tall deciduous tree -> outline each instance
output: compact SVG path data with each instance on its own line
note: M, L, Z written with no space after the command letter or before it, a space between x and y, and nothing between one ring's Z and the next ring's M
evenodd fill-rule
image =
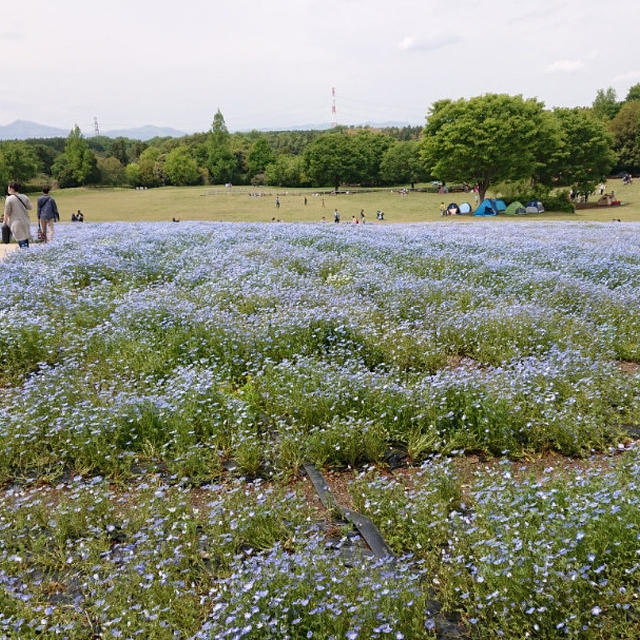
M609 124L609 130L613 136L613 148L617 155L617 166L621 169L635 173L640 172L640 100L632 100L624 104L616 116Z
M252 144L247 158L248 172L249 177L251 178L257 174L264 172L267 166L275 161L275 155L266 138L261 136Z
M337 192L341 183L352 183L359 180L361 173L361 168L366 162L361 150L353 144L353 136L342 132L340 133L327 133L314 140L306 149L304 153L305 172L315 186L333 186Z
M597 117L609 120L615 117L621 107L621 103L618 101L616 91L610 87L607 90L599 89L593 102L592 107L593 112Z
M436 177L448 181L458 181L478 184L481 199L492 184L506 180L515 180L532 176L535 171L539 154L539 136L541 128L545 126L542 103L537 100L503 94L489 94L467 100L440 100L433 105L428 116L422 143L422 156L428 171Z
M410 183L413 188L415 182L428 179L428 174L425 169L420 154L420 146L418 141L402 141L396 143L386 151L382 159L380 167L381 179L388 184L393 184L397 185Z
M197 163L190 153L187 145L180 145L167 154L164 165L164 171L171 184L176 185L192 185L197 184L200 180L200 176Z
M603 122L588 109L582 108L559 108L554 110L554 116L558 119L565 144L565 150L564 157L559 161L556 176L562 184L575 187L578 191L586 196L594 189L596 185L609 171L615 161L615 155L612 150L612 139Z
M640 101L640 83L637 83L630 87L626 97L625 102L636 101Z
M37 156L40 170L47 175L52 175L52 166L59 152L52 147L41 143L37 143L33 145L33 149Z
M104 185L118 186L125 183L126 179L125 169L120 160L112 156L98 159L98 168L100 172L100 183Z
M267 184L275 186L300 186L304 181L303 173L304 169L302 156L296 156L289 154L282 154L277 157L275 161L267 166L265 170L265 177Z
M363 130L351 135L351 144L360 161L356 182L372 185L380 183L380 164L385 153L394 143L393 139L385 134L368 130Z
M118 137L111 142L110 149L110 155L118 159L123 166L125 166L128 164L127 143L126 138L122 137Z
M0 144L0 151L3 157L3 163L4 167L0 175L2 179L2 184L6 187L7 180L17 180L21 182L25 182L31 179L37 174L40 164L37 152L33 146L21 141L7 141Z
M211 179L214 184L220 184L230 182L233 178L236 171L237 162L236 157L231 149L230 135L227 128L222 114L219 109L215 115L209 132L208 141L208 168L211 175Z
M148 187L155 187L163 185L165 181L164 168L164 158L160 149L152 146L144 150L140 156L138 164L139 165L141 185Z
M64 154L66 158L66 164L67 170L75 182L79 185L84 185L96 178L97 166L96 158L90 149L77 124L76 124L67 138Z
M127 182L132 186L136 187L143 186L141 173L139 164L133 162L126 166L125 170L125 174Z

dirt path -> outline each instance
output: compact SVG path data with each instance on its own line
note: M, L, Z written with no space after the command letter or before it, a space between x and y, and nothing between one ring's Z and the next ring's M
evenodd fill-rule
M7 254L13 251L18 248L18 244L0 244L0 262L3 261Z

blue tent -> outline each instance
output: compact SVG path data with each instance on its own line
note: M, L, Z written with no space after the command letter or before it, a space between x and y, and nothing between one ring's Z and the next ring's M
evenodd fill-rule
M503 200L499 199L494 200L496 210L498 214L503 213L505 212L507 208L506 204Z
M495 216L498 212L495 200L490 199L486 199L478 206L473 215L476 216Z

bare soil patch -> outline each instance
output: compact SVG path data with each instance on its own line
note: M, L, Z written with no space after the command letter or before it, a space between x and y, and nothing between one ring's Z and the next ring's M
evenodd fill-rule
M529 477L539 479L551 477L557 478L578 472L597 469L604 473L616 467L624 459L621 454L629 449L623 448L606 453L599 453L584 459L570 458L554 452L547 452L529 460L514 461L509 468L515 481ZM452 463L456 474L461 479L464 489L469 488L473 483L473 478L478 474L494 472L504 464L504 458L489 458L477 455L463 455L453 459ZM360 470L349 469L345 470L321 470L326 485L338 504L346 508L354 509L350 488ZM400 467L393 470L381 464L376 470L379 474L393 479L410 490L430 482L429 475L419 466ZM300 493L308 504L317 514L318 520L325 520L327 513L308 476L303 472L287 484L289 488ZM189 500L193 508L204 514L212 494L210 489L195 487L189 492ZM65 494L67 490L61 485L47 489L47 499L50 504L56 504ZM229 491L236 481L229 477L219 481L219 492ZM135 483L122 490L122 497L129 490L131 496L135 494ZM263 480L260 486L264 488L271 486L271 481ZM24 485L25 492L33 489L35 485ZM0 491L1 497L10 487L2 487ZM121 495L117 487L113 485L117 495ZM159 481L159 477L151 476L155 481ZM13 485L10 490L15 491L17 485Z
M591 470L598 470L604 473L621 463L626 448L595 454L587 458L571 458L555 452L548 452L527 460L514 461L509 469L516 481L529 477L540 479L551 477L556 478ZM476 455L467 455L454 458L452 463L456 473L462 481L463 486L467 487L472 484L473 478L477 473L493 472L504 463L504 458L487 458ZM338 471L329 470L322 473L326 483L338 504L353 509L354 505L349 490L358 472L354 470ZM377 471L382 475L392 478L409 489L418 487L430 481L428 475L421 472L421 467L413 466L390 469L381 465ZM300 490L310 504L322 514L324 509L308 477L304 475L292 483L292 488Z
M452 355L447 358L447 367L454 369L477 370L482 369L482 365L477 361L472 358L467 356L457 355Z
M618 365L621 371L628 374L633 375L640 371L640 363L627 361L618 361Z

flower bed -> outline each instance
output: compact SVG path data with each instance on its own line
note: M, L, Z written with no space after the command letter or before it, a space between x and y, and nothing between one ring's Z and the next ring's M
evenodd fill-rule
M0 629L10 637L331 637L428 637L438 631L430 602L434 590L447 615L459 615L467 634L482 636L605 637L605 625L621 637L637 635L635 555L636 551L635 459L611 475L562 478L537 485L492 473L466 487L432 464L424 469L436 489L408 493L369 476L358 484L365 508L400 553L415 552L414 560L389 567L363 560L336 575L342 556L303 504L280 493L258 499L259 491L241 484L229 494L216 484L235 476L270 478L280 485L296 475L304 460L339 470L381 463L393 448L415 463L464 450L517 459L552 451L582 457L628 444L640 425L640 324L637 311L640 289L640 226L519 222L490 227L482 224L379 227L340 225L107 224L60 227L55 243L12 254L0 267L4 306L0 309L0 480L6 488L0 506ZM202 487L202 503L194 501L191 487ZM393 510L383 506L384 495L393 495Z

